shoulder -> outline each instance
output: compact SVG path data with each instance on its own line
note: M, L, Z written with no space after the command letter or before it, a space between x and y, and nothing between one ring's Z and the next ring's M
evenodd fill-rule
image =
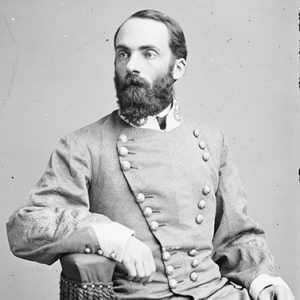
M107 138L114 138L118 134L120 125L120 121L118 117L117 111L113 111L113 112L88 125L81 128L77 130L67 134L60 139L56 148L55 151L59 151L70 154L75 155L76 153L81 156L92 155L99 152L107 142Z
M90 124L83 127L77 130L66 135L64 138L70 140L75 140L79 143L86 146L90 145L103 139L103 137L113 135L115 131L118 131L118 116L116 110L111 113Z
M70 134L74 136L79 139L87 139L91 137L93 138L98 135L99 135L105 131L109 131L114 129L114 124L116 115L116 111L113 111L113 112L101 118L95 122L94 122L79 129Z

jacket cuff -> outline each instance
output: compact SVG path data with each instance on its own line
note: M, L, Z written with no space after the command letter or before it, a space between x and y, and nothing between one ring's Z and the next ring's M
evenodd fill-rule
M257 298L260 292L264 289L269 286L276 285L287 286L287 285L284 280L280 277L276 277L266 274L261 274L255 278L252 282L250 286L249 293L253 300L257 300Z
M94 230L99 244L101 249L98 252L98 254L102 254L107 257L115 260L121 262L123 259L125 248L129 238L135 234L135 232L127 227L119 223L115 222L109 222L111 223L97 224L93 224L91 225Z

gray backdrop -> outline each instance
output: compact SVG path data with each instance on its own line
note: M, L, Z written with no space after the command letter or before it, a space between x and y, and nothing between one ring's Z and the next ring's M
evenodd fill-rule
M17 259L10 253L5 230L5 223L12 211L22 204L30 187L39 179L51 152L61 136L96 120L116 107L113 80L113 34L119 24L134 11L147 8L162 10L179 21L183 27L186 35L189 53L187 73L177 85L176 92L183 111L194 119L222 128L230 141L249 200L249 212L265 229L277 264L276 268L293 289L296 295L300 296L299 281L300 275L299 222L299 134L298 75L298 14L295 1L285 0L277 1L267 0L195 1L156 1L63 0L59 1L33 0L0 0L0 186L1 196L0 299L58 299L59 263L50 267Z

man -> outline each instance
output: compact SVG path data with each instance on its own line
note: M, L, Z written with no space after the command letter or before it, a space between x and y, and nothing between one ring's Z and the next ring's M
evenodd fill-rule
M51 156L49 164L43 176L30 193L27 205L16 212L10 219L7 225L11 248L14 254L23 258L49 264L53 263L63 253L76 252L95 253L106 256L117 261L114 277L114 290L119 299L252 299L264 300L269 299L289 300L294 298L287 285L279 277L273 277L272 258L268 250L262 229L246 215L245 196L224 135L219 131L204 124L195 122L181 116L179 106L174 97L173 84L184 75L187 53L184 36L181 28L173 19L157 11L147 10L135 13L120 26L115 35L115 80L119 109L98 121L63 138Z

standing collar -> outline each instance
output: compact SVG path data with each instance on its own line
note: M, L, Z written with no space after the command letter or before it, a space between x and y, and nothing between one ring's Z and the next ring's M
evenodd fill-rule
M118 113L121 119L125 121L127 123L134 127L140 128L157 130L166 132L171 130L175 128L181 124L182 118L180 112L180 108L178 103L174 98L172 103L165 109L158 114L153 116L148 116L140 120L140 126L135 125L131 123L121 114L120 109L119 109ZM158 122L156 118L157 117L166 117L166 128L163 130L160 129Z

